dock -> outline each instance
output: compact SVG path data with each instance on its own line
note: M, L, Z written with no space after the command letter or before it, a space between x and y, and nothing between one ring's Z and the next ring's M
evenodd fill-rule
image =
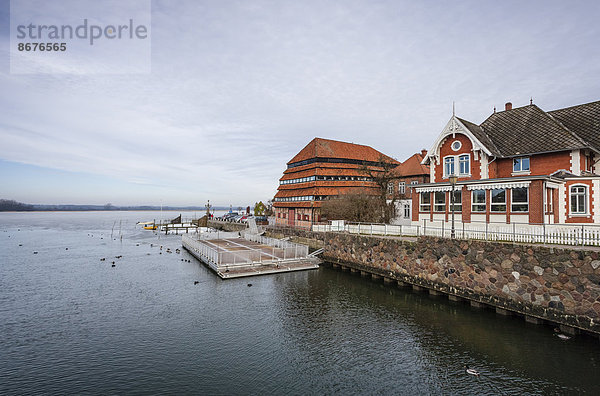
M308 246L287 241L263 236L246 232L242 233L234 232L208 232L192 236L188 235L182 235L182 245L187 251L214 271L223 279L270 274L319 268L320 260L314 255L309 254Z

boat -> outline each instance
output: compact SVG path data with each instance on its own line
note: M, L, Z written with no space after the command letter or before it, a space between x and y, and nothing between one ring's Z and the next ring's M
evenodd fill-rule
M156 230L158 227L153 220L148 222L138 222L137 224L141 225L144 229L149 230Z

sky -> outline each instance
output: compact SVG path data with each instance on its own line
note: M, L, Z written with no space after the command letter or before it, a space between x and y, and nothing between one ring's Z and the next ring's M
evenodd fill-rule
M600 100L600 23L600 1L376 1L370 0L292 1L163 1L151 0L150 52L148 69L139 73L86 73L85 65L74 65L60 73L15 73L10 66L10 8L8 0L0 0L0 198L42 204L189 205L248 205L273 198L287 162L316 136L367 145L401 161L422 149L429 149L451 116L454 102L457 116L478 124L510 100L516 108L533 102L545 111ZM123 56L107 53L105 60L121 61Z

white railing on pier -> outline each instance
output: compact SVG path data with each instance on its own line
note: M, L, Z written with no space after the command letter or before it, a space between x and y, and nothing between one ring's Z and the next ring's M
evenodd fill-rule
M600 246L600 225L574 224L548 224L496 223L474 222L469 223L455 222L454 237L462 239L472 239L494 241L502 241L526 243L540 243L570 245ZM419 224L403 225L398 225L374 223L362 223L338 221L333 221L326 224L313 224L312 231L318 232L345 232L353 234L366 235L401 236L431 236L452 238L452 227L449 222L439 221L425 221Z

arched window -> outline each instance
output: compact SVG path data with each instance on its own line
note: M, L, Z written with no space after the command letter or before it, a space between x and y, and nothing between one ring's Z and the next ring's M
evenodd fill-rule
M581 185L570 186L570 202L571 214L587 214L587 197L588 195L587 190L587 186Z

